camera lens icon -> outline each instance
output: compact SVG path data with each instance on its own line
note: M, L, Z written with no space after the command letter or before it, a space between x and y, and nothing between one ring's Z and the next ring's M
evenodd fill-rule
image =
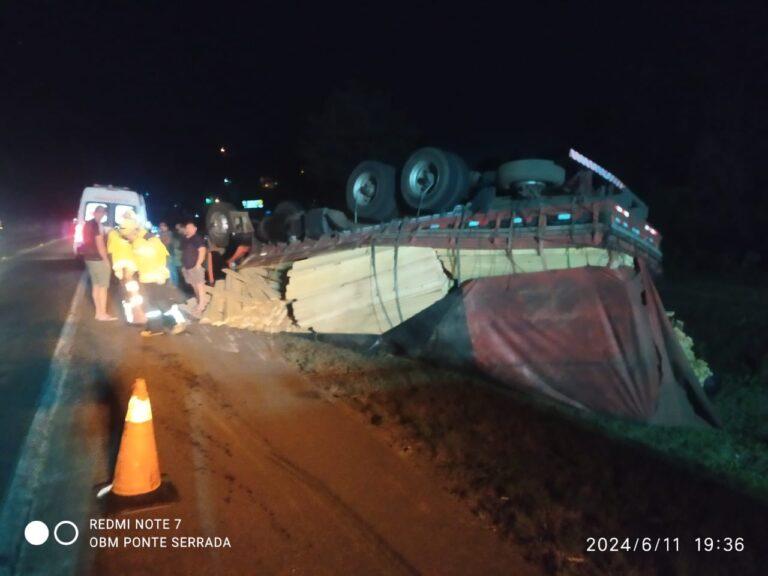
M55 527L53 531L53 536L57 543L64 546L68 546L74 543L79 537L79 531L76 525L72 521L65 520L59 522ZM35 520L28 523L24 532L24 536L28 543L34 546L39 546L43 544L48 540L50 533L48 526L42 521ZM68 537L67 530L61 531L62 527L67 527L71 527L72 534L68 540L63 538ZM64 532L63 537L59 532Z

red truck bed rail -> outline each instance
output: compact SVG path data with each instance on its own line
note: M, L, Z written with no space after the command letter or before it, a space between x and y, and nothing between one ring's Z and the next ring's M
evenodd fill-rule
M299 260L321 252L349 249L373 244L389 246L420 246L436 248L506 250L530 248L581 246L602 247L645 258L653 270L659 270L662 257L660 247L661 235L646 222L632 216L629 211L610 199L589 199L573 197L547 199L543 202L523 201L503 208L475 214L468 210L410 218L399 219L376 225L365 225L325 235L318 239L289 243L261 244L245 265L264 265Z

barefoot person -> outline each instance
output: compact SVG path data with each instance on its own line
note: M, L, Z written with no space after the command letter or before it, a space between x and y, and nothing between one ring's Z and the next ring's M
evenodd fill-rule
M197 234L197 227L195 223L190 221L185 224L184 231L184 237L181 242L182 256L182 273L186 282L193 288L197 301L197 314L202 313L204 306L204 298L205 276L203 265L206 258L206 250L205 243L201 236Z
M106 214L106 206L98 206L94 211L94 217L86 222L83 228L83 255L90 279L92 288L92 296L95 307L95 319L99 321L111 321L117 319L107 313L107 303L111 272L111 267L100 225L101 221Z

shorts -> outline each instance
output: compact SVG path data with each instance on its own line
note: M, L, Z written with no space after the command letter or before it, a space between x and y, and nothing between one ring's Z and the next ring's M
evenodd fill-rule
M85 263L93 286L108 288L110 284L111 268L109 264L102 260L86 260Z
M205 271L201 268L194 268L190 269L182 268L183 277L188 284L192 286L205 283Z

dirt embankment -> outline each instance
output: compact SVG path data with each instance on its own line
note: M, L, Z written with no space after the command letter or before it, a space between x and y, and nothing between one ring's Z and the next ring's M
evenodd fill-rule
M524 545L529 559L539 563L551 574L597 575L610 574L758 574L767 559L763 544L768 534L765 503L748 498L701 473L669 460L641 445L608 437L584 416L520 394L503 391L471 375L462 375L382 353L362 353L297 336L281 336L275 340L281 351L327 393L346 400L401 453L421 455L446 486L479 516L492 523L502 536ZM678 552L585 552L589 538L678 538ZM744 537L746 545L743 552L697 552L696 537Z

